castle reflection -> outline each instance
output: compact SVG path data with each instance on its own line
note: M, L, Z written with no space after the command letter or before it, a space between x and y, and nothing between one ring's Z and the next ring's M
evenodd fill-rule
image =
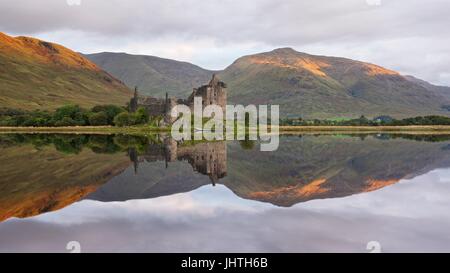
M214 186L219 180L227 175L227 147L225 141L210 142L206 142L194 144L186 144L182 142L178 142L170 138L165 138L162 145L151 144L147 146L142 154L139 154L135 148L130 148L128 152L130 159L134 164L135 173L137 173L139 168L139 164L144 161L149 162L165 161L166 167L168 167L168 163L178 161L187 161L192 167L194 171L200 173L209 177Z

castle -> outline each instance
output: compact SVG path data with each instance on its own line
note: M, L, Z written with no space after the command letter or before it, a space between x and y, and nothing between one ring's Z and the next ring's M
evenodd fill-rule
M165 138L163 144L155 144L149 145L139 154L134 148L130 148L128 152L130 159L134 164L135 172L138 172L138 167L141 162L148 162L165 161L168 168L168 162L183 161L187 161L192 167L194 171L208 176L213 184L214 185L222 178L224 178L227 174L227 149L226 142L212 142L200 143L193 145L183 145L170 138Z
M171 111L174 106L182 104L190 107L191 111L193 111L195 97L201 97L203 101L203 108L209 105L213 105L214 104L220 106L225 110L227 103L227 97L226 84L218 79L214 73L211 80L208 84L198 88L194 88L192 94L186 99L170 98L166 92L166 99L163 99L145 96L140 96L136 86L134 96L130 101L129 106L129 112L135 112L138 108L143 107L151 117L159 117L163 118L166 124L170 124L174 122L173 118L171 116Z

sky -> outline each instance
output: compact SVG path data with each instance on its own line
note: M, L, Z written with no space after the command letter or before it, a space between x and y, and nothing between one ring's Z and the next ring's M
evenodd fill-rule
M370 62L441 85L450 86L450 15L450 0L322 0L219 0L168 0L164 1L146 0L44 0L40 1L22 0L0 0L0 31L15 36L23 35L36 37L61 44L83 53L93 53L106 51L150 55L191 62L205 68L219 70L225 68L240 56L272 50L281 47L291 47L299 51L313 54L345 57Z

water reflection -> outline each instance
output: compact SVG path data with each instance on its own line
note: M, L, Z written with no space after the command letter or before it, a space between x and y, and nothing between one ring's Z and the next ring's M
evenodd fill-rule
M0 159L0 222L12 217L31 218L27 220L10 220L0 224L0 251L7 251L7 247L21 251L28 247L34 251L59 251L54 249L66 236L80 238L94 251L103 251L87 238L103 229L115 232L144 229L130 238L117 235L109 244L104 242L104 251L257 251L352 251L355 246L336 237L348 232L360 240L366 240L361 229L365 228L374 237L397 236L407 225L408 219L426 219L440 227L424 224L420 227L409 227L403 234L436 234L436 239L450 243L450 238L441 230L450 220L444 209L450 203L443 197L448 187L432 170L450 167L450 137L445 135L380 135L311 135L282 137L279 151L269 153L260 152L252 142L190 142L178 143L166 137L155 135L145 137L97 135L0 135L1 154ZM201 244L204 236L210 236L213 229L226 238L243 241L234 243L221 240ZM140 236L144 237L145 225L152 225L154 234L148 245L137 244ZM53 230L55 235L46 232L50 246L33 245L32 241L41 236L45 230ZM392 225L385 235L374 232L375 226L392 220ZM247 241L255 235L271 236L271 240ZM188 229L183 232L177 228L165 231L172 222ZM293 240L301 229L310 239ZM404 250L417 250L418 245L412 244ZM322 225L341 227L336 232ZM158 239L170 235L166 245ZM433 244L430 248L444 249L442 244ZM434 212L427 215L422 212L425 208ZM22 239L14 235L30 234ZM217 231L221 225L229 230ZM322 242L328 242L330 248L326 249ZM268 233L271 228L280 234ZM249 244L247 248L241 248L244 242ZM129 248L117 249L118 244ZM441 177L450 177L445 171ZM201 225L212 230L206 232ZM378 239L367 236L368 241ZM292 242L303 243L296 247ZM284 210L274 206L290 208ZM413 183L405 180L422 181Z
M194 171L209 176L214 186L219 179L220 179L225 177L227 172L227 151L225 142L219 142L189 143L185 142L179 143L171 138L166 138L164 141L164 145L146 145L140 156L135 148L130 148L129 151L130 160L134 163L134 168L136 173L140 162L149 162L166 161L166 168L168 168L168 162L187 161L192 166Z

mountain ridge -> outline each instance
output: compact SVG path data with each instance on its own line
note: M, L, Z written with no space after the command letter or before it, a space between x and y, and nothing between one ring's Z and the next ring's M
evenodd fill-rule
M94 63L75 52L61 45L26 36L12 37L0 32L0 106L5 107L29 110L40 109L54 109L68 103L78 104L84 107L89 107L100 104L108 104L125 105L133 93L121 81L115 78Z
M86 57L116 77L120 79L130 88L139 87L140 93L160 97L165 96L166 91L171 96L183 97L187 94L191 93L192 89L202 85L209 80L215 71L204 69L191 63L152 56L144 55L135 55L126 53L100 52L102 53L85 54Z
M188 96L194 88L206 83L214 72L229 85L229 102L237 104L280 104L281 117L300 117L310 119L356 118L362 115L373 117L381 115L390 115L397 118L403 118L422 115L449 115L450 95L446 88L441 88L431 84L422 84L393 70L371 63L340 57L314 55L297 51L289 47L284 47L265 52L240 57L223 70L215 71L204 69L194 64L151 56L109 52L85 55L99 66L125 82L130 87L139 86L142 94L163 98L166 92L171 96L183 98ZM142 70L137 68L148 62L150 66ZM139 64L128 65L131 60L135 60ZM180 65L184 68L166 68Z
M291 48L282 48L267 52L244 56L238 59L218 75L229 85L229 98L232 103L255 104L279 104L283 116L299 116L310 119L315 118L338 118L345 117L352 118L364 115L371 117L387 114L399 118L422 115L449 115L448 111L442 109L442 104L449 102L449 96L422 86L409 80L397 72L374 64L338 57L318 56L296 51Z
M141 94L163 98L167 92L170 96L185 98L197 87L209 81L210 77L215 73L228 84L229 103L240 104L280 104L281 117L299 117L309 119L355 118L360 116L375 117L381 115L389 115L396 118L431 115L450 115L450 87L437 86L411 76L404 76L397 72L375 64L338 57L312 55L286 47L240 57L222 71L207 70L190 63L152 56L105 52L93 54L80 54L60 45L25 36L13 37L0 33L0 95L1 106L28 110L39 109L53 109L68 103L74 103L86 107L98 104L114 104L125 105L131 96L130 88L139 87Z

